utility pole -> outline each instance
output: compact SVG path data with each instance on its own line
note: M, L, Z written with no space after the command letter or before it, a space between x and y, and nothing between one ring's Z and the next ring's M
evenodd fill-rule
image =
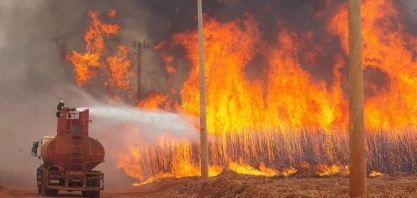
M364 96L363 77L362 54L362 39L361 16L361 0L348 0L348 14L349 36L349 136L350 158L350 197L356 197L367 198L366 170L365 147L364 115Z
M56 44L59 47L60 51L60 56L62 65L64 65L67 60L66 61L67 51L66 43L67 45L66 38L62 36L57 36L59 37L55 37L52 39Z
M203 31L202 8L202 0L197 0L198 8L198 29L199 51L199 67L200 89L200 133L201 155L201 176L203 180L208 179L208 154L207 133L206 110L205 84L204 57L204 42Z
M141 42L138 42L134 41L133 46L134 50L136 47L137 51L137 96L136 96L139 101L141 98L141 82L142 64L142 58L141 60L142 49L145 43L145 41Z
M67 51L66 48L66 41L64 40L65 41L61 41L60 44L61 60L61 61L63 65L66 61L66 54L67 56L66 51Z
M162 32L152 44L153 45L148 45L145 41L141 42L135 41L133 43L133 49L137 49L137 53L133 53L138 56L137 57L137 99L138 101L142 99L141 86L141 75L143 66L142 59L142 53L153 48L159 44L165 37L171 29L171 23L167 21L167 24L165 28Z

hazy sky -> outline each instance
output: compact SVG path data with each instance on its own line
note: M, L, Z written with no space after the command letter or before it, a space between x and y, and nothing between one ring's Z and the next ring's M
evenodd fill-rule
M94 99L77 87L71 65L62 65L60 57L60 49L57 39L65 38L68 49L73 49L82 53L85 49L85 44L82 37L83 32L88 28L89 22L87 14L89 10L96 10L100 13L105 13L110 9L115 9L117 13L116 20L123 27L118 41L130 48L134 40L143 40L153 34L151 26L159 32L165 28L167 20L158 13L152 13L149 6L137 0L125 0L121 1L107 0L18 0L0 0L0 108L2 115L0 121L0 161L0 184L5 184L19 186L31 186L35 188L35 172L39 162L37 158L31 156L30 151L33 142L38 140L47 135L54 135L56 130L56 106L60 99L65 99L67 107L86 107L100 105L98 101ZM106 181L107 187L128 181L122 170L115 169L115 160L110 157L113 148L122 148L125 143L120 141L125 138L120 130L120 123L116 123L93 120L90 127L90 135L99 139L105 147L107 153L106 162L97 167L105 172L107 178L113 178ZM145 137L139 135L129 139L140 139ZM171 11L175 16L175 7Z
M75 107L98 103L77 88L71 67L62 65L60 58L60 50L55 38L64 37L68 39L69 46L83 50L82 34L88 26L87 10L94 9L104 12L111 8L124 7L124 14L129 15L129 10L136 10L137 14L125 20L124 24L139 30L136 31L126 31L125 34L139 39L142 34L139 29L140 22L132 20L136 17L146 16L146 11L138 12L141 8L139 3L131 3L135 1L122 1L127 4L111 1L104 3L99 1L65 0L1 0L0 5L0 108L2 114L0 121L0 159L0 184L17 176L17 180L9 180L7 184L26 185L25 180L30 186L35 186L34 179L34 174L38 164L38 160L30 155L30 150L33 142L39 140L45 135L54 135L56 130L56 119L55 115L57 102L62 98L66 100L66 104ZM95 138L104 136L95 132ZM133 6L126 6L130 2Z

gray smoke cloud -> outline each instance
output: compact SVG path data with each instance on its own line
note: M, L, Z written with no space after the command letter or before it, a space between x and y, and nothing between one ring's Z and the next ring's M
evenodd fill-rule
M78 88L74 80L75 75L70 65L62 64L59 43L60 39L65 39L68 48L83 52L85 47L82 36L89 24L87 14L89 10L96 10L100 13L104 13L111 9L118 10L117 17L123 29L120 33L119 44L130 46L134 40L142 40L147 37L142 21L150 18L150 12L146 10L140 2L132 0L120 1L109 1L97 0L93 1L75 0L52 0L1 0L0 5L0 57L0 108L2 113L0 121L0 184L12 187L36 188L35 179L36 169L39 163L38 159L30 155L31 144L46 135L54 135L56 130L56 106L61 98L65 99L66 105L74 107L80 106L97 105L100 100L107 101L107 97L99 95L93 98ZM131 180L120 170L115 168L117 162L107 154L106 162L98 166L107 176L106 186L110 187L120 185L126 187ZM112 148L118 145L113 140L118 138L111 137L103 128L95 126L91 134L95 138L99 139L106 148ZM122 131L113 131L111 133L117 133Z
M417 8L417 1L413 0L402 0L400 1L406 5L405 8L405 9L413 15L413 11L414 12L414 16L416 16L413 18L417 19L417 10L416 12Z
M416 34L417 34L417 1L413 0L402 0L399 2L402 2L404 6L404 14L405 16L409 21L407 25L408 28L411 33Z

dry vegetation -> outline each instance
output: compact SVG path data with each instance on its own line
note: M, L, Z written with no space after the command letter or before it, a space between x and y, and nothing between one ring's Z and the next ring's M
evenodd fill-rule
M258 177L238 175L228 172L226 172L217 177L213 178L206 182L197 181L184 184L175 188L169 189L179 195L183 195L183 197L224 198L232 198L236 197L243 198L270 198L275 197L290 198L318 197L322 198L327 197L331 198L340 197L349 197L349 177L340 176L321 178L305 178L295 175L288 178L277 177L273 178ZM409 174L402 174L399 173L388 176L383 176L372 178L368 178L368 187L369 197L417 197L417 175Z

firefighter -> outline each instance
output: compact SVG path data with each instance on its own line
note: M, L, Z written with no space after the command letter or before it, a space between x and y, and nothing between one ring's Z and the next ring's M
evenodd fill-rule
M64 106L64 101L62 98L57 106L57 109L56 116L59 118L61 114L60 112L63 108L64 109L65 104Z

